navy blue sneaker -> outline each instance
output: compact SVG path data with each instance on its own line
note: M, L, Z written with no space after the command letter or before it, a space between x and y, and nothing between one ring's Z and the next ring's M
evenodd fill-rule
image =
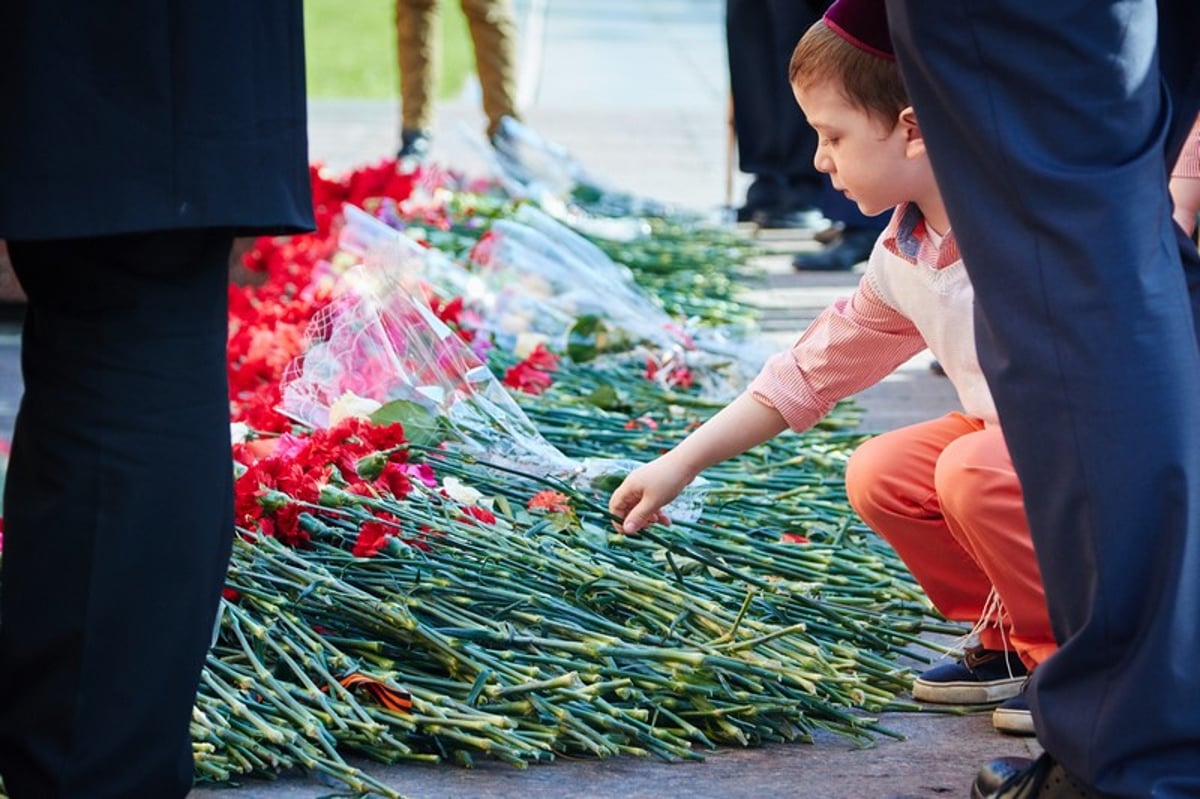
M1023 693L1018 694L1004 701L993 710L992 717L992 723L995 730L1006 734L1020 736L1035 736L1036 732L1029 705Z
M935 667L922 674L914 680L913 697L920 701L947 704L979 704L998 703L1018 695L1029 671L1014 651L987 650L979 646L966 650L962 659Z
M851 271L858 264L868 259L879 234L875 229L852 228L845 230L839 239L816 252L800 252L793 257L792 266L799 271Z

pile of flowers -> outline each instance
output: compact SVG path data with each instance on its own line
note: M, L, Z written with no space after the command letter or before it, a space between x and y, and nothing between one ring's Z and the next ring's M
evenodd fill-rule
M732 273L751 250L692 219L650 214L632 220L644 238L570 237L550 223L548 211L438 168L404 172L392 161L336 178L314 169L318 231L252 243L242 262L259 280L230 288L231 413L235 426L236 513L239 530L221 608L219 639L210 654L196 705L193 738L200 779L222 781L299 766L342 779L352 791L398 795L346 763L349 753L391 763L403 759L469 764L474 756L496 757L520 765L561 756L654 755L668 760L696 759L715 745L808 739L817 728L858 739L884 733L869 713L895 707L909 675L895 663L899 654L920 658L926 630L957 630L936 619L921 592L887 547L856 523L839 478L848 453L861 439L852 407L842 407L809 435L777 439L710 471L694 513L681 513L672 526L619 536L606 510L607 495L630 465L670 448L724 402L706 391L706 362L689 360L669 348L689 338L705 338L671 311L709 312L712 326L747 316L721 281L695 280L705 269ZM550 279L554 257L609 270L610 253L635 269L618 275L617 288L639 306L679 322L679 331L650 330L624 350L611 344L622 328L618 312L571 318L567 337L509 335L489 316L502 289L474 294L508 241L515 271L547 240L539 279ZM382 229L346 220L362 208ZM381 251L410 261L414 270L375 257Z

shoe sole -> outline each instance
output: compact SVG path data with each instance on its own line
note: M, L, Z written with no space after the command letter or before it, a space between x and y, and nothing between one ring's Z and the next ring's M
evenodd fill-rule
M992 722L994 729L1005 734L1017 736L1033 736L1037 734L1030 711L1002 708L998 708L993 711Z
M930 682L917 678L914 682L912 693L914 699L937 704L986 704L1002 702L1019 694L1026 676L1020 676L1011 678L983 683L971 681L943 682Z

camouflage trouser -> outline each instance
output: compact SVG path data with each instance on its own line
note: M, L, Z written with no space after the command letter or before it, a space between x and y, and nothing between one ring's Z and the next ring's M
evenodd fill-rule
M516 30L510 0L460 0L473 42L477 74L481 85L483 109L488 119L488 136L496 133L503 115L517 117L515 105L515 46ZM402 109L401 124L404 130L431 129L433 120L433 105L438 65L438 3L445 0L396 0L396 23Z

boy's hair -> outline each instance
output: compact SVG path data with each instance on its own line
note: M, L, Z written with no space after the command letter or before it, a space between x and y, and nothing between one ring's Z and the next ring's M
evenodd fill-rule
M910 102L895 62L870 53L853 45L820 20L808 29L795 48L789 64L789 83L803 89L825 81L833 81L840 85L842 93L851 104L877 117L891 128L897 125L899 114Z

